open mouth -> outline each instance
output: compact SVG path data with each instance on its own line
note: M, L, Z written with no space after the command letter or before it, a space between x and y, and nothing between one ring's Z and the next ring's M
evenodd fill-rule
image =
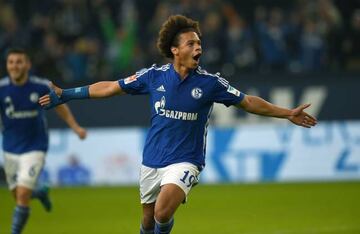
M194 56L193 57L194 60L198 62L199 62L200 56L201 58L201 53L198 54Z

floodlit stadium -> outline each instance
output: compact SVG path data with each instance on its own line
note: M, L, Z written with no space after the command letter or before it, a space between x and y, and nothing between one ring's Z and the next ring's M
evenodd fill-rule
M2 144L0 160L0 233L22 234L124 234L139 233L208 234L360 234L360 111L358 107L360 80L360 5L358 1L320 0L287 1L183 0L164 1L104 0L8 1L0 1L0 106L2 133L0 137ZM199 21L199 32L192 20ZM61 109L63 102L70 108ZM47 144L47 126L50 139Z

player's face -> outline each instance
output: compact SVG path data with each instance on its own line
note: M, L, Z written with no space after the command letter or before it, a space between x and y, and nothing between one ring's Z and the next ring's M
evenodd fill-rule
M25 54L17 53L12 53L14 54L9 54L7 58L7 70L10 77L12 81L16 83L20 83L26 79L28 75L28 73L30 69L30 64L29 60Z
M188 32L180 34L179 39L179 44L177 47L173 47L174 59L178 59L181 65L187 67L185 68L194 69L199 65L200 57L202 53L201 42L197 33L193 32Z

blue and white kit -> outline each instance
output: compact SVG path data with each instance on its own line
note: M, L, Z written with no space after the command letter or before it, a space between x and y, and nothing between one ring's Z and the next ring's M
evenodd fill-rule
M0 80L0 113L1 113L3 141L2 143L4 151L14 154L21 154L32 151L41 151L46 152L48 148L48 138L47 125L44 113L44 109L38 104L38 98L50 92L50 83L48 80L39 78L31 75L24 85L18 86L12 83L9 77L5 77Z
M150 98L151 112L151 127L148 133L143 154L143 165L154 168L162 168L174 163L187 162L194 164L201 170L205 165L206 138L209 119L212 109L214 103L221 103L227 106L235 105L242 101L245 95L230 85L228 81L218 75L208 73L199 67L192 71L183 81L175 70L172 64L167 64L160 67L154 65L150 68L141 70L133 76L118 81L121 87L126 93L135 95L144 94L149 94Z

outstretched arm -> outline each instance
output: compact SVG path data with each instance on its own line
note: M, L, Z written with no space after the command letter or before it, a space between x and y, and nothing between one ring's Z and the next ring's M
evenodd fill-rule
M240 103L235 106L241 108L250 113L266 116L281 118L285 118L297 125L304 127L309 128L317 124L317 120L312 116L305 112L304 113L304 109L309 108L310 104L301 105L294 109L289 109L283 108L266 101L261 98L256 96L246 95Z
M85 139L87 134L86 130L79 125L72 114L69 108L66 104L61 104L63 105L60 105L55 108L56 112L61 119L65 121L70 128L77 134L80 139Z
M103 81L92 84L89 86L80 87L68 89L62 89L52 84L52 90L49 94L42 96L39 100L40 105L46 107L44 108L49 109L67 102L68 101L74 99L100 98L112 97L110 96L125 94L125 93L121 88L118 81Z
M121 88L118 82L119 81L101 81L103 82L98 82L93 84L89 86L89 97L92 98L101 98L110 97L116 95L121 95L126 93L121 89Z

